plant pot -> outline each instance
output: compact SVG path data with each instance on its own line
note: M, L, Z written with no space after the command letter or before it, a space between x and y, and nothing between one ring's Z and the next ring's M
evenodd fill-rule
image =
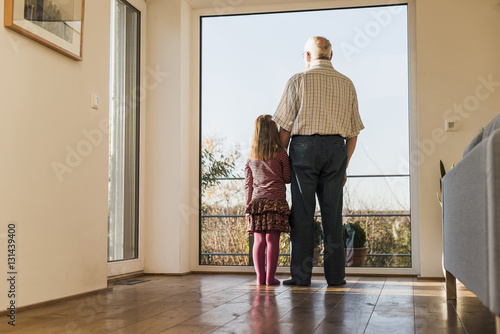
M345 252L346 266L351 267L363 267L367 255L368 247L365 247L361 248L345 248Z
M313 262L313 266L318 266L319 264L320 254L321 248L319 247L315 247L314 250Z

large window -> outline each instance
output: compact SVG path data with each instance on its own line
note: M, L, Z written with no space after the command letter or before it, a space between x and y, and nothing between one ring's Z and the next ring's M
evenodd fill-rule
M357 89L360 113L366 129L359 134L357 147L348 170L348 181L344 189L344 221L359 222L367 237L368 254L363 267L412 267L410 203L408 22L406 5L386 6L263 14L201 17L201 106L202 164L200 265L250 265L252 240L247 235L244 214L244 192L243 169L250 146L254 120L261 114L274 114L287 80L294 74L305 69L302 54L305 42L312 35L326 36L332 42L334 54L332 61L334 68L351 78ZM288 235L282 233L280 265L289 265L289 248ZM318 266L323 265L320 256Z
M112 98L110 114L110 142L109 165L109 222L108 245L108 261L116 261L134 259L138 257L138 172L139 150L138 140L139 136L139 97L138 99L140 52L140 13L126 1L114 0L112 11L111 70L111 88Z

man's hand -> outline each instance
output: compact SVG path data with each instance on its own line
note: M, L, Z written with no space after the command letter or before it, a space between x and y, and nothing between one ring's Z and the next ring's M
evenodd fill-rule
M347 179L347 166L348 166L353 153L355 149L357 140L357 136L349 138L346 141L347 163L346 161L346 170L344 178L343 186L345 186Z
M280 128L280 139L285 149L286 150L288 146L290 138L290 135L291 133L283 128Z
M347 156L346 171L348 166L353 153L355 149L357 140L357 136L349 138L346 141L346 148Z

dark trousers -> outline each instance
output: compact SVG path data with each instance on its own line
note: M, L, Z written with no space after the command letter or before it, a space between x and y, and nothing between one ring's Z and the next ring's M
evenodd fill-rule
M291 188L292 194L291 223L291 277L299 283L310 284L311 280L314 248L314 214L316 206L316 194L318 199L320 208L324 235L324 264L325 278L329 284L337 284L345 278L345 257L344 253L342 219L343 189L343 183L346 167L347 157L344 138L338 136L327 136L313 135L309 136L293 136L289 150L292 167L292 177Z

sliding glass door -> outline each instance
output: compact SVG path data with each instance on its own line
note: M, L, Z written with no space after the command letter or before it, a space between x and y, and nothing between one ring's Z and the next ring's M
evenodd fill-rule
M110 142L109 165L109 211L108 262L134 259L138 258L138 204L139 120L139 110L140 48L140 13L126 1L115 0L112 9L111 60L111 94L112 98L110 114Z
M410 145L408 5L395 5L246 15L206 16L201 18L201 160L200 265L251 265L252 241L246 233L244 183L244 166L250 147L254 120L261 114L274 114L287 80L294 74L305 69L302 54L305 41L312 35L323 35L332 41L334 54L332 61L334 68L351 78L357 89L360 113L366 128L360 133L357 146L348 170L348 181L344 189L344 222L355 223L365 232L367 253L363 263L349 265L376 268L392 268L412 270L414 255L412 231L416 222L411 219L410 183L411 179L409 153ZM280 265L289 266L290 245L287 234L282 234ZM322 266L322 248L319 243L318 266ZM320 219L319 206L315 216Z

